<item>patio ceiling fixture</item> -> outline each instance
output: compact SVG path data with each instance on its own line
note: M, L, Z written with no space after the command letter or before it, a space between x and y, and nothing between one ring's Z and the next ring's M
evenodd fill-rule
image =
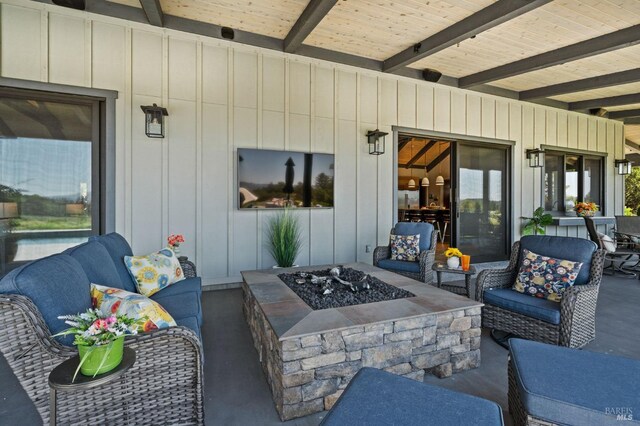
M379 155L384 154L385 150L385 136L389 134L381 131L377 128L376 130L367 132L367 135L369 147L369 154L374 155Z
M632 169L632 164L629 160L625 159L618 159L620 160L615 160L615 165L617 169L617 173L620 175L627 175L631 173Z
M424 152L425 170L425 174L421 182L421 186L425 187L429 187L430 185L430 183L427 175L428 171L427 166L427 157L426 155L427 151ZM428 199L428 194L427 197Z
M533 168L540 168L544 166L544 150L536 148L537 149L526 149L526 157L529 161L529 166Z
M147 137L154 138L164 138L164 116L168 116L167 108L160 107L155 103L151 106L141 106L141 108L145 114L145 133Z

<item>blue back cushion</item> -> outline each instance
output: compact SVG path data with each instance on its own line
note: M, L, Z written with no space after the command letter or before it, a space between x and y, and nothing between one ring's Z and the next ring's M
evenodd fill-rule
M91 283L98 284L114 288L124 289L120 277L113 261L106 248L101 244L96 241L90 241L68 249L62 253L68 254L79 262Z
M91 308L90 283L82 267L78 261L66 254L57 254L27 264L10 272L0 282L0 293L6 293L23 295L32 300L40 312L51 333L55 334L69 327L64 321L57 318L58 316L81 313ZM71 346L73 341L73 335L56 338L64 345Z
M519 259L522 259L522 249L525 248L537 254L547 256L554 257L558 259L583 262L582 266L574 285L583 285L588 284L592 257L597 249L597 245L593 242L586 239L570 237L542 236L524 236L520 241L520 248Z
M95 241L103 245L107 250L113 262L120 277L120 281L124 290L137 293L137 288L124 262L124 256L133 256L132 250L125 238L116 232L104 235L90 237L90 241Z
M393 232L397 235L420 235L420 239L419 246L421 251L430 250L431 248L431 238L434 228L430 223L414 222L400 222L395 225Z

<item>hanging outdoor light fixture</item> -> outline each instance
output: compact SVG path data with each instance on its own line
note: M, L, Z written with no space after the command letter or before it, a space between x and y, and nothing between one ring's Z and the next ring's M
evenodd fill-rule
M168 116L167 108L159 107L155 103L151 106L141 106L141 108L145 114L145 133L147 137L154 138L164 138L164 116Z
M374 155L379 155L384 154L385 150L385 136L389 134L381 131L377 128L376 130L367 132L367 135L369 147L369 154Z
M631 173L632 169L632 164L629 160L625 159L621 159L619 160L615 160L615 165L617 169L617 173L620 175L627 175Z
M537 149L526 149L526 157L529 161L529 166L533 168L540 168L544 166L544 150L536 148Z

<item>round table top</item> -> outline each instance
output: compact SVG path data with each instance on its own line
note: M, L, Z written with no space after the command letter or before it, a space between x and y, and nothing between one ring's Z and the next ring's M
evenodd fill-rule
M432 270L437 271L448 273L469 274L475 274L476 270L474 266L470 265L468 270L464 270L460 267L456 268L449 268L446 263L435 262L432 266Z
M117 367L110 371L96 376L85 376L79 372L73 382L73 377L80 361L79 354L61 363L52 370L49 376L49 386L54 389L59 390L80 390L93 388L110 382L120 377L130 368L134 365L136 359L136 355L133 349L125 347L123 351L123 358L121 363Z

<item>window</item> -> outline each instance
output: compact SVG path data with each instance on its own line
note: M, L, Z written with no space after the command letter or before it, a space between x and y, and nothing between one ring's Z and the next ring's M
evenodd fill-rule
M87 240L88 235L99 233L101 220L100 186L100 100L78 96L54 95L41 92L12 89L0 89L0 276L27 261L53 254Z
M543 177L544 199L545 210L549 212L559 212L572 211L575 204L580 201L594 202L600 206L600 211L603 211L604 171L604 161L602 156L558 152L547 150L545 154L545 165Z

